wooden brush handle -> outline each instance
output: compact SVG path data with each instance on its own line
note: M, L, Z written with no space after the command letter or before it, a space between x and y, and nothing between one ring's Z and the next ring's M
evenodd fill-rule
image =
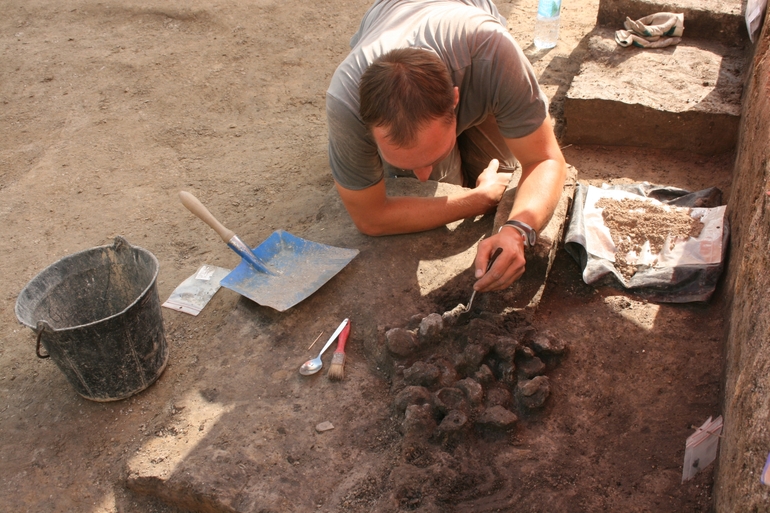
M339 336L337 346L334 353L344 353L344 349L349 335L351 323L348 322Z
M233 231L227 228L218 221L210 212L195 196L188 192L184 191L180 191L179 196L182 203L187 209L211 227L222 239L225 243L229 243L235 234Z

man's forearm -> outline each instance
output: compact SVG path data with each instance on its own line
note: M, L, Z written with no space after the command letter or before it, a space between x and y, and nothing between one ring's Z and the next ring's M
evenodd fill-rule
M375 236L417 232L432 229L459 220L486 213L499 202L485 189L466 189L445 197L414 197L408 196L388 197L385 193L384 181L364 191L349 191L337 185L341 198L358 229L363 233Z
M506 139L507 144L522 166L522 176L517 187L516 196L508 219L515 219L528 224L538 231L543 228L551 218L560 198L566 178L566 163L553 132L548 116L540 127L530 135L519 139Z
M513 207L509 215L509 219L515 219L527 223L538 231L544 227L551 218L561 196L566 176L566 165L563 159L554 159L541 162L529 169L523 169L522 178L519 182Z
M377 235L418 232L439 227L455 221L483 214L493 208L497 204L474 189L470 189L444 197L388 197L385 212L378 221L379 227Z

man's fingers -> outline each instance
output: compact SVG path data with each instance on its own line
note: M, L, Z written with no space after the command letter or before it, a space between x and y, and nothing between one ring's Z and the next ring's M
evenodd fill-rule
M509 266L507 270L508 272L500 274L498 278L494 275L490 277L496 278L486 289L486 291L493 291L504 290L510 286L524 274L524 267L519 267Z
M519 238L506 236L509 234L498 234L480 243L477 255L474 263L476 269L475 274L477 281L474 285L474 289L481 292L500 290L508 287L523 274L526 261L522 251L523 247ZM497 248L503 248L502 252L491 266L487 272L486 268L491 256Z
M499 168L499 161L496 159L492 159L487 167L481 172L477 178L476 187L482 185L485 181L489 181L496 175Z
M499 161L496 159L492 159L487 167L484 172L497 172L497 171L499 167Z
M492 266L489 271L484 274L474 286L475 289L482 292L486 292L500 290L507 288L522 275L524 271L524 267L515 265L515 261L508 262L502 261L496 261Z
M475 272L475 277L478 279L482 278L487 272L487 267L489 266L489 262L494 252L501 246L494 245L494 244L491 238L482 241L479 246L474 262ZM504 255L505 250L504 247L501 253L496 260L504 259L508 255Z
M477 290L484 290L503 279L507 270L510 266L511 254L510 250L507 255L504 249L490 267L490 260L491 256L488 252L480 250L477 256L475 276L478 280L474 287Z

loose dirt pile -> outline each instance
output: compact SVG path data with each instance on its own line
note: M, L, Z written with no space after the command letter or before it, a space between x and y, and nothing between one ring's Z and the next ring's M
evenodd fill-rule
M627 280L637 272L637 266L628 262L628 253L640 254L645 244L649 244L651 254L658 254L662 251L667 239L671 249L677 241L699 236L704 226L700 220L692 217L692 209L662 206L643 200L602 198L597 203L597 207L602 208L602 216L605 224L610 231L611 237L616 247L616 267Z

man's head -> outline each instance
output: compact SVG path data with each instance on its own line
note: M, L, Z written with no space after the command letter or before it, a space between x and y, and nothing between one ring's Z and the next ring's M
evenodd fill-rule
M456 120L454 110L459 100L459 92L453 85L446 65L432 52L417 48L405 48L391 51L377 59L364 73L359 84L360 100L360 113L365 124L371 130L384 157L394 166L414 170L431 167L448 155L454 145Z

